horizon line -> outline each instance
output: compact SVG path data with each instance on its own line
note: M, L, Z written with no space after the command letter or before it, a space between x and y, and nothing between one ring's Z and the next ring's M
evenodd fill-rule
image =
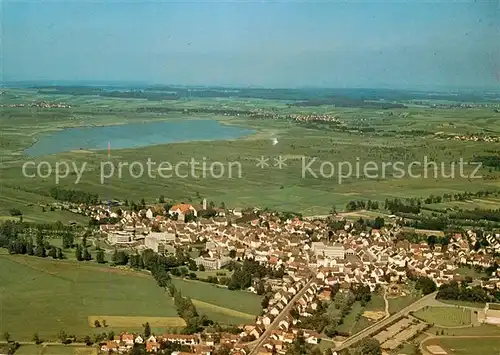
M463 90L500 91L500 87L496 86L458 86L434 85L396 86L398 85L362 86L353 85L347 86L316 86L312 85L294 86L272 86L256 85L234 84L186 84L164 83L153 83L145 81L113 80L61 80L39 79L31 80L10 80L0 81L1 86L12 88L16 88L16 85L29 85L60 86L68 86L101 87L105 86L116 87L124 87L137 86L150 88L156 86L160 87L185 88L208 88L239 89L289 90L381 90L404 91L458 91Z

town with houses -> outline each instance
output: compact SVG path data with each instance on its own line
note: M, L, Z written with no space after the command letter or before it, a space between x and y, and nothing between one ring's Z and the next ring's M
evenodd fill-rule
M172 354L215 354L214 350L223 347L231 354L240 355L258 354L262 355L285 354L300 332L308 344L315 345L325 339L325 335L302 327L299 319L313 315L319 303L330 299L333 286L337 285L340 292L348 290L354 285L367 285L372 293L378 288L397 293L398 285L407 283L408 271L416 275L428 277L438 286L452 281L463 282L465 277L456 271L460 266L488 268L499 264L500 234L487 235L489 246L478 250L471 248L477 238L472 230L452 235L446 248L438 244L431 248L426 242L412 243L398 237L403 231L394 217L381 228L368 231L357 231L354 223L337 216L331 217L340 228L332 231L326 219L292 217L285 219L273 212L253 210L245 211L213 207L213 217L187 220L188 215L199 217L208 207L204 199L199 205L186 203L174 204L166 212L162 204L150 206L135 212L125 209L118 211L105 205L92 206L82 205L66 206L73 212L86 215L98 221L113 219L117 223L100 225L100 232L111 248L125 248L140 251L150 249L159 254L174 252L176 248L202 242L206 244L206 252L193 260L208 270L222 269L233 260L251 259L271 268L284 268L285 276L281 279L264 280L274 294L255 322L239 325L240 334L156 334L145 338L138 334L123 333L101 345L102 352L126 353L134 344L145 344L147 352L155 352L164 341L190 346L191 352L176 352ZM363 335L378 338L386 349L394 349L423 329L425 324L404 318L387 324L379 333L367 333ZM473 281L488 289L500 289L500 267L486 279ZM478 316L483 323L500 324L500 312L486 309ZM392 336L385 335L391 327L399 327ZM342 350L349 343L349 338L337 348ZM246 291L255 292L253 285ZM336 355L336 348L329 352ZM383 318L390 320L388 314Z

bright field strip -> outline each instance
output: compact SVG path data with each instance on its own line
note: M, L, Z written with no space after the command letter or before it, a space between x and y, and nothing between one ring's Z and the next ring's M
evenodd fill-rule
M156 328L163 327L182 327L186 326L186 322L182 318L178 317L153 317L131 316L111 316L104 315L100 316L88 316L88 323L90 327L94 327L94 324L96 320L102 324L104 319L109 327L116 327L121 328L134 327L132 328L142 327L143 324L148 323L152 327Z
M428 323L433 324L437 326L449 327L453 327L466 326L471 324L471 316L472 310L460 307L428 307L420 310L414 313L415 316L422 319Z

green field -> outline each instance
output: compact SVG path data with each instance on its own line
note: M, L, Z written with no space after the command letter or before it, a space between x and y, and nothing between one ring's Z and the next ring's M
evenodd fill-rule
M367 303L365 307L362 307L360 303L356 302L347 316L343 319L343 323L336 330L346 333L354 334L362 330L375 323L376 320L370 317L377 315L378 320L382 319L385 315L385 305L383 296L377 293L373 293L370 302Z
M450 354L457 355L495 355L500 352L500 337L491 338L479 336L474 338L458 338L454 337L435 339L425 342L424 343L424 347L431 344L437 344Z
M415 316L421 319L430 324L443 327L455 327L471 325L471 316L472 311L470 309L455 307L427 307L414 313Z
M439 300L440 302L452 305L463 307L473 308L482 309L486 306L486 303L477 302L473 302L457 300Z
M358 314L362 314L363 310L363 308L360 303L361 302L355 302L352 307L349 313L343 318L343 322L336 328L339 332L352 334L353 329L357 322L357 318Z
M78 263L70 261L55 261L25 256L11 256L3 254L0 257L0 297L1 313L0 332L8 331L14 340L30 340L36 331L44 339L55 339L61 330L80 336L90 334L97 329L89 327L88 316L96 316L178 317L172 300L156 283L152 277L142 273L100 266L92 263ZM235 307L234 311L257 314L260 310L260 298L251 294L212 287L206 283L175 280L176 286L186 295L222 307ZM221 317L221 311L216 308L206 307L198 311L210 317ZM242 323L248 320L234 315L229 318L236 323ZM126 329L130 331L141 331L141 326ZM125 329L116 328L117 331Z
M448 336L500 336L500 327L494 325L482 324L480 326L455 328L444 328L435 326L430 328L427 332L430 334L443 333L443 335Z
M357 175L355 163L358 159L363 170L364 163L371 161L381 166L383 162L401 161L406 165L414 161L423 161L425 155L432 161L449 163L461 157L466 161L474 161L475 157L496 149L496 143L480 142L464 142L437 138L435 132L456 133L486 133L493 135L500 133L500 116L487 108L449 110L425 107L383 110L323 106L313 107L294 107L278 100L260 100L201 99L170 102L63 95L53 96L38 93L34 90L8 89L3 96L6 103L30 102L41 99L72 104L72 108L5 108L0 115L0 127L2 134L0 174L2 178L0 187L7 198L0 200L0 216L7 217L11 208L21 209L27 221L80 219L66 212L43 212L37 203L51 202L46 195L48 190L55 185L54 179L24 178L21 172L22 164L31 158L24 156L22 152L43 134L72 127L111 125L164 120L209 119L217 120L227 125L237 125L254 129L256 133L250 137L233 140L206 142L188 142L112 151L111 162L142 162L145 167L148 157L154 162L168 161L173 164L193 158L197 161L239 162L241 166L241 178L199 179L192 177L177 179L148 178L134 179L126 169L121 179L113 178L109 184L100 182L100 163L107 160L107 152L68 152L37 158L37 162L43 160L53 164L62 160L78 164L87 163L86 174L76 187L73 174L60 183L61 187L74 188L97 193L104 199L109 196L119 199L155 201L161 195L175 201L188 200L198 194L218 204L223 201L227 206L236 207L258 206L290 211L300 211L307 215L328 213L335 204L340 211L348 201L362 198L382 201L387 198L424 196L499 188L500 173L484 168L480 172L483 177L472 182L460 176L453 178L394 178L390 170L383 176L380 168L376 179ZM282 114L313 113L328 113L337 116L342 122L342 130L316 124L301 124L291 121L202 114L185 115L178 113L161 115L136 111L139 107L154 107L246 109L278 110ZM350 162L354 170L352 177L339 182L339 168L330 177L318 175L320 164L326 162ZM286 168L270 167L264 170L256 166L256 159L262 156L273 158L280 155L287 158ZM318 159L312 166L318 178L307 173L303 176L303 157ZM279 143L275 147L271 143L271 137L279 137ZM359 128L370 128L372 132L360 133ZM426 134L414 135L406 133L419 130ZM412 172L424 173L418 166Z
M472 277L473 280L478 280L484 277L485 277L489 276L484 272L479 272L473 268L465 267L460 267L455 271L459 274L464 276L468 276Z
M396 313L401 310L418 300L418 296L412 295L408 295L404 296L395 298L390 298L388 299L389 303L389 313L392 314Z
M430 207L433 209L437 209L445 211L445 210L450 209L452 210L457 209L469 210L472 209L500 209L500 200L491 198L484 198L482 199L476 199L469 201L454 201L432 204L426 205L426 207Z
M53 346L31 345L23 345L14 353L17 355L95 355L99 353L96 347L91 347L65 346L61 345Z

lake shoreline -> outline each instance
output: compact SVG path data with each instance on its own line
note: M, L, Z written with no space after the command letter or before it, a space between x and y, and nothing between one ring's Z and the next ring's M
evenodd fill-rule
M134 149L174 143L204 142L245 139L259 133L254 129L248 128L240 124L236 125L228 124L223 120L190 118L184 119L139 122L104 125L89 125L64 128L39 137L28 147L23 150L24 157L37 157L62 153L71 153L84 151L88 153L102 151L108 148L103 142L111 143L111 148L118 149ZM161 135L163 130L167 131L166 136Z

